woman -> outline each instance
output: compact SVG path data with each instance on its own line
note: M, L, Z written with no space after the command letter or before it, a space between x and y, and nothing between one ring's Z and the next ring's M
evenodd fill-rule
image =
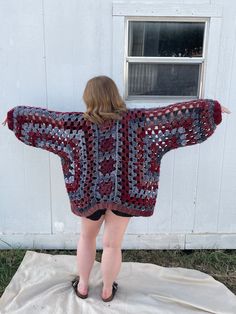
M120 271L122 259L121 245L124 234L132 215L114 210L105 210L99 210L87 217L81 217L81 226L80 237L77 248L78 269L80 269L80 275L77 289L79 296L83 297L88 295L88 285L89 277L96 255L96 238L103 222L105 220L103 239L103 251L101 261L101 269L103 280L103 286L101 298L105 301L111 301L115 295L118 285L115 279ZM103 124L108 119L120 119L118 112L128 112L126 105L120 96L116 85L112 79L106 76L100 76L92 78L88 81L83 94L83 99L87 107L87 111L83 116L91 122Z
M88 285L90 273L96 256L96 238L104 220L103 249L101 264L103 287L101 296L103 301L111 301L116 293L118 286L116 279L120 270L122 259L121 247L125 231L132 216L152 216L156 200L161 159L165 153L175 148L200 143L212 135L217 126L221 121L221 112L231 113L228 109L220 105L217 100L202 99L184 102L163 107L151 108L128 109L120 96L116 85L112 79L106 76L97 76L88 81L84 91L83 98L87 107L87 112L58 112L39 107L17 106L8 111L4 124L8 121L8 126L15 134L18 139L28 145L45 149L60 156L67 190L70 200L73 213L81 217L81 225L80 236L77 247L78 276L72 281L72 285L77 295L82 298L87 298L89 289Z

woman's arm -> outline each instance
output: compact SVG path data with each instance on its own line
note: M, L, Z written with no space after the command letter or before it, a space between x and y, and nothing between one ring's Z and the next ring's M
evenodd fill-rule
M27 106L15 106L7 112L7 116L2 125L8 124L8 128L13 131L15 135L19 140L28 145L47 150L60 156L64 155L63 149L67 146L74 135L73 128L78 129L82 114L82 112L64 112L49 110L47 108Z
M156 110L155 115L161 119L164 119L165 123L163 124L162 131L164 140L158 145L163 154L173 149L196 144L201 143L211 136L214 132L218 124L220 124L222 120L222 112L231 113L227 108L221 106L217 100L209 99L198 99L200 100L195 100L172 104L158 109Z

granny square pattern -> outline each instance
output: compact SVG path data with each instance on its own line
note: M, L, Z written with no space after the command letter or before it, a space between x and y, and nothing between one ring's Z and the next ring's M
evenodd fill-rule
M8 127L20 141L27 145L46 150L60 157L66 190L70 201L71 210L75 215L87 217L98 210L106 208L119 211L136 216L152 216L157 199L161 160L164 154L173 149L202 143L213 134L217 126L222 120L221 105L217 100L209 99L198 99L152 108L128 108L127 112L122 113L122 120L108 120L100 125L86 120L83 116L83 112L63 112L50 110L46 108L21 105L11 108L7 114Z

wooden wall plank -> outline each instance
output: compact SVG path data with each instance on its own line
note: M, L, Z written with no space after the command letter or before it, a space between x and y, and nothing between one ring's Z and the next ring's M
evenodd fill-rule
M7 111L14 106L21 104L36 106L45 103L45 74L43 54L42 7L41 0L31 1L23 0L25 1L0 2L0 17L1 23L5 27L0 27L1 49L1 69L0 73L1 89L0 106L1 104L1 118L4 119ZM27 146L18 140L10 130L2 126L1 139L1 161L0 166L1 178L5 178L1 183L1 197L0 216L5 218L0 219L0 231L3 233L32 233L51 232L50 176L48 159L50 153L31 147ZM2 146L3 140L7 143L7 150Z

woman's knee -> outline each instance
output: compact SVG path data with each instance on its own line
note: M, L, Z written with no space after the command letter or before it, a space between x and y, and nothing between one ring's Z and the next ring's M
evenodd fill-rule
M120 248L121 246L125 231L127 227L130 217L123 217L115 215L112 211L107 211L105 215L105 221L103 239L103 247L106 248Z
M80 239L82 239L84 241L89 241L87 242L91 241L96 240L96 234L92 233L81 232L80 235Z
M121 244L122 240L118 238L112 238L109 236L103 236L103 249L107 248L114 249L119 249L121 248Z
M111 228L111 226L109 226L109 227L105 225L105 227L103 237L103 247L106 248L120 248L122 244L122 242L124 235L124 230L121 226L121 228Z

